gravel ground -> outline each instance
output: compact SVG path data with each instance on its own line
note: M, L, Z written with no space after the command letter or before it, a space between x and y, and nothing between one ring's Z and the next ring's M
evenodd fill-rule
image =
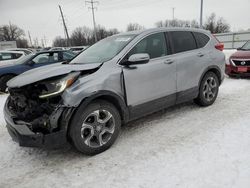
M249 108L250 100L250 80L226 78L222 86L217 100L214 105L206 108L201 108L190 102L148 116L133 122L122 128L122 133L114 146L107 151L96 156L90 157L79 154L69 147L57 150L45 150L33 148L24 148L13 142L7 132L1 109L0 120L0 188L47 188L82 187L89 188L102 187L113 188L122 187L134 188L138 187L159 188L165 187L212 188L250 188L250 112ZM3 108L6 96L1 95L0 100L0 108Z

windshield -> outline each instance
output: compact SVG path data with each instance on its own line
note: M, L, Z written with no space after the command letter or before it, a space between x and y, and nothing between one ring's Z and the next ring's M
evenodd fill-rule
M80 64L85 63L83 64L92 63L102 63L107 61L111 59L117 55L135 36L135 35L130 34L132 35L122 35L109 37L102 40L93 45L88 48L70 62L73 64Z
M249 41L245 43L241 48L241 50L250 50L250 41Z

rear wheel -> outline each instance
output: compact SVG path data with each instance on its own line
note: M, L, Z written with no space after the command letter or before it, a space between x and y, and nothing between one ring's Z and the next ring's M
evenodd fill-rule
M77 150L85 154L90 155L94 155L102 152L106 150L114 143L118 136L120 131L121 123L120 115L116 108L111 104L105 101L97 100L86 107L82 105L76 112L71 123L69 132L72 141Z
M212 72L207 72L209 73L206 73L201 82L199 90L199 94L197 98L193 101L197 104L201 106L208 106L213 104L217 97L219 89L219 80L216 74Z
M0 79L0 92L8 93L7 92L7 82L15 76L11 75L4 75L6 76L2 76Z

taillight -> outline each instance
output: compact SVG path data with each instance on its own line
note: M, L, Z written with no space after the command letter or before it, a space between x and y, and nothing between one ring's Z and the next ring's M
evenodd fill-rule
M224 49L224 45L225 44L221 43L220 42L216 37L214 34L213 36L217 41L218 42L215 46L215 48L221 51L225 50Z
M219 43L215 45L215 48L218 50L223 51L224 49L224 44L223 43Z

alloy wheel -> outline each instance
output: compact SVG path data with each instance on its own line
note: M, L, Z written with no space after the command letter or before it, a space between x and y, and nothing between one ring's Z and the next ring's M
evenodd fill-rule
M210 77L208 77L203 86L203 95L206 101L207 100L209 102L213 100L216 96L218 89L217 83L215 79L216 78Z
M83 122L81 129L81 137L84 143L88 146L92 148L97 148L102 146L106 144L111 138L115 130L115 123L113 115L107 110L96 110L88 115Z

